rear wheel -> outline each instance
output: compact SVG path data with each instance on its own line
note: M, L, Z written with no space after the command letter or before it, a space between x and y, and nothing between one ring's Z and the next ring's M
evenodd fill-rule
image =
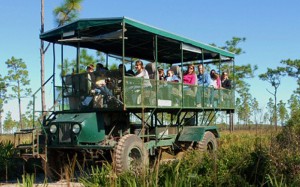
M197 146L198 150L203 151L207 151L211 152L217 150L217 143L215 135L211 132L210 131L206 131L203 137L202 141L198 142Z
M129 134L124 136L119 140L119 141L116 147L114 157L115 163L117 173L121 173L125 171L131 171L137 174L139 174L145 170L149 162L148 153L146 149L142 140L137 136L133 134Z

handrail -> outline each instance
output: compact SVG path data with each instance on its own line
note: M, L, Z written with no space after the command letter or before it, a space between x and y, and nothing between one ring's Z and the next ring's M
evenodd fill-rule
M32 94L33 100L33 120L32 125L34 129L35 127L35 96L42 88L43 87L54 77L54 74L53 74L46 80L48 81L46 81L38 88L36 92L34 92L33 96Z

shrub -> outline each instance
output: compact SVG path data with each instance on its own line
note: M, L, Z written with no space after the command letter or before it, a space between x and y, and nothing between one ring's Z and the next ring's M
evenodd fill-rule
M276 169L276 173L273 174L273 179L285 181L288 185L299 186L300 184L300 146L299 148L300 142L300 108L292 113L292 117L288 120L287 124L279 134L277 135L275 143L272 147L272 153L271 151L272 161Z
M20 159L18 159L14 158L14 156L15 152L13 143L10 141L1 141L0 144L0 180L3 180L14 179L18 176L20 176L20 172L22 171L22 163Z

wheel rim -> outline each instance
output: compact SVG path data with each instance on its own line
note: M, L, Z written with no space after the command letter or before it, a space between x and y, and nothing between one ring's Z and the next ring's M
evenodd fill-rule
M215 150L215 145L214 147L213 141L212 143L211 141L207 143L207 151L209 151L210 152Z
M132 148L128 154L128 159L129 167L133 170L140 169L142 163L143 157L142 153L140 149L136 147Z

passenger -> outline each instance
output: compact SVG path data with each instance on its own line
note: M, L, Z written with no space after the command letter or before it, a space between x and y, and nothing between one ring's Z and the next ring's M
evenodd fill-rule
M107 67L103 67L105 66L101 63L97 63L96 67L96 71L103 72L109 71L108 70L108 68Z
M112 92L108 89L106 85L106 81L100 81L100 82L96 84L95 77L93 73L94 71L94 65L92 64L88 66L87 66L86 70L88 74L89 86L88 85L91 94L101 94L107 96L112 96Z
M179 78L179 82L181 82L182 76L181 68L177 65L172 65L170 69L171 70L174 72L174 76L175 75Z
M130 69L131 70L126 71L126 74L124 75L129 76L135 76L135 75L134 71Z
M87 77L86 76L87 82L87 91L91 93L94 90L95 86L95 77L93 72L94 70L94 66L95 65L91 64L86 67ZM91 103L92 99L92 97L88 96L86 97L85 97L83 101L80 103L84 106L88 106Z
M103 64L99 63L97 63L96 68L97 73L98 72L105 71Z
M167 73L166 81L173 82L180 82L180 79L176 76L172 70L168 70Z
M144 68L143 63L141 60L137 60L135 64L135 68L137 72L135 76L135 77L140 78L149 79L149 76L147 70ZM152 87L151 82L150 84L150 80L145 80L143 81L144 83L144 87Z
M216 89L220 89L221 87L221 82L219 74L218 75L214 69L212 70L211 70L210 74L211 78L212 82L211 80L211 85Z
M233 88L232 87L231 84L231 81L228 77L228 73L227 72L223 72L221 76L221 84L222 88L229 89Z
M142 99L145 95L146 93L150 93L152 87L147 70L144 68L143 63L141 60L137 60L135 63L136 74L135 75L136 78L142 78L142 82L138 81L134 81L132 80L134 84L131 84L129 88L129 90L132 90L132 93L130 93L131 97L132 98L126 101L129 102L132 104L140 104L144 101ZM150 99L146 97L145 97L145 99ZM143 93L143 97L142 98L142 93Z
M123 64L119 64L118 68L119 76L122 77L123 75L123 70L126 74L126 66L125 68Z
M184 94L184 101L183 105L186 106L191 106L195 105L195 97L197 93L197 85L196 87L197 81L197 75L196 75L194 66L190 64L188 67L187 71L184 73L183 78L183 82L185 85L183 86Z
M204 64L199 64L198 66L198 70L199 74L197 75L198 81L198 85L209 86L211 84L211 80L210 76L206 71L205 73L205 69L203 65Z
M175 106L179 106L181 97L180 96L179 85L177 84L173 84L171 85L167 85L167 89L166 91L168 99L171 99L172 101L172 105ZM166 82L180 82L180 79L174 73L170 68L167 72Z
M197 81L197 77L194 69L194 66L190 64L188 67L187 71L184 73L183 78L183 83L186 84L195 85L197 83L196 79Z
M105 70L103 64L99 63L96 64L96 69L94 73L95 79L95 88L102 87L104 85L106 85L106 81L105 79L107 78L105 74L105 72L108 70Z
M123 76L123 70L124 68L125 76L134 76L135 73L131 70L126 71L128 70L126 70L126 66L122 65L124 64L119 64L118 69L120 78L121 77Z
M203 65L204 64L199 64L198 66L198 70L199 74L197 75L198 81L198 85L201 86L205 86L207 87L211 85L212 81L210 76L206 71L205 73L205 69ZM203 89L197 89L196 102L197 107L201 107L202 105L202 99L200 99L204 96L203 95L202 93ZM206 95L209 94L208 89L206 89L205 92Z
M215 107L215 101L218 100L218 96L219 98L218 92L215 91L215 89L219 89L223 88L221 86L221 82L219 74L218 75L214 69L212 70L211 70L210 74L211 78L212 82L211 80L211 85L209 86L212 86L214 88L210 94L210 102L209 106L211 107Z
M95 65L91 64L87 66L86 69L86 70L88 73L92 73L94 70L94 66Z
M94 71L94 66L95 65L91 64L86 67L86 71L88 74L87 73L88 84L88 88L89 90L94 88L95 82L95 77L93 73Z
M165 76L164 71L163 69L158 69L158 72L159 80L165 80Z
M118 87L123 88L123 74L125 71L125 76L133 76L131 75L133 74L129 75L126 71L126 66L122 65L124 64L119 64L118 69L118 73L119 71L118 76Z
M149 77L149 79L153 79L158 80L158 72L156 70L156 64L153 62L151 62L147 64L144 68L147 72Z

